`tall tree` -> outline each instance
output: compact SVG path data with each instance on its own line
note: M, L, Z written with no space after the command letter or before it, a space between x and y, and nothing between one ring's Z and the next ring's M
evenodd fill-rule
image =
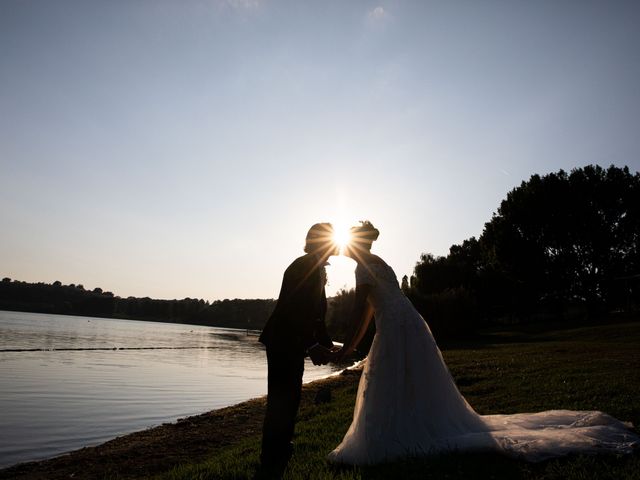
M627 167L621 168L611 166L607 169L592 165L567 172L562 170L542 176L536 174L508 193L478 239L473 238L451 247L448 257L437 257L424 253L415 268L411 289L421 294L432 294L450 289L463 288L474 293L479 306L487 316L514 315L520 317L542 311L562 312L572 303L582 303L594 312L620 303L621 298L628 298L628 293L620 292L630 284L620 281L640 273L640 173L631 174Z

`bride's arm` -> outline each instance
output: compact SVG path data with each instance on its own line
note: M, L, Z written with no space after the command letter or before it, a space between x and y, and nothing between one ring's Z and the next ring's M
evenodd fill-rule
M366 332L374 313L374 309L368 301L368 297L371 289L371 285L363 284L357 286L353 311L351 318L351 327L343 348L339 352L339 357L341 358L353 352L363 337Z

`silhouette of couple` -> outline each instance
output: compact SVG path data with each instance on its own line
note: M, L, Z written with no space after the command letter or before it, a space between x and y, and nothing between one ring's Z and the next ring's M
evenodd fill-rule
M380 233L369 221L351 228L351 239L342 252L356 261L356 291L349 333L342 349L333 345L324 322L327 302L325 294L325 266L328 258L339 253L330 223L319 223L312 226L306 237L305 254L297 259L286 269L276 307L259 338L266 347L268 367L268 387L267 408L264 422L261 461L263 469L282 474L293 452L294 424L300 401L305 356L309 356L315 365L342 359L355 349L375 314L376 331L359 384L352 423L341 442L327 457L331 462L355 465L370 465L409 456L426 455L450 451L495 451L534 462L574 452L585 453L605 452L626 453L640 446L640 438L623 423L602 412L557 410L543 412L506 415L478 415L459 392L427 324L400 289L395 273L381 258L371 253L371 246Z

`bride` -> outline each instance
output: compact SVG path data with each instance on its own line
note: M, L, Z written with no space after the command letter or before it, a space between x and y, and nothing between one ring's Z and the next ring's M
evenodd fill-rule
M344 254L356 261L356 311L360 320L354 324L345 345L335 356L341 358L351 353L362 338L374 313L376 332L359 384L352 423L342 441L328 456L332 462L356 465L374 464L406 456L422 455L450 451L497 451L534 462L571 453L592 453L599 452L628 453L640 445L640 438L625 424L602 412L557 410L543 412L506 415L478 415L458 390L427 324L399 288L395 273L382 259L370 252L373 241L377 239L379 232L369 221L351 229L352 239Z

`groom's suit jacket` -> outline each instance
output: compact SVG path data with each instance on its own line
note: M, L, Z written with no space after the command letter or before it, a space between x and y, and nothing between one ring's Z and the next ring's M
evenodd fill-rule
M329 348L333 345L326 331L325 318L327 304L324 287L325 279L323 275L324 265L319 263L317 257L311 254L307 254L296 259L285 271L281 289L275 309L265 325L259 340L269 349L298 350L302 353L312 346L317 343Z

